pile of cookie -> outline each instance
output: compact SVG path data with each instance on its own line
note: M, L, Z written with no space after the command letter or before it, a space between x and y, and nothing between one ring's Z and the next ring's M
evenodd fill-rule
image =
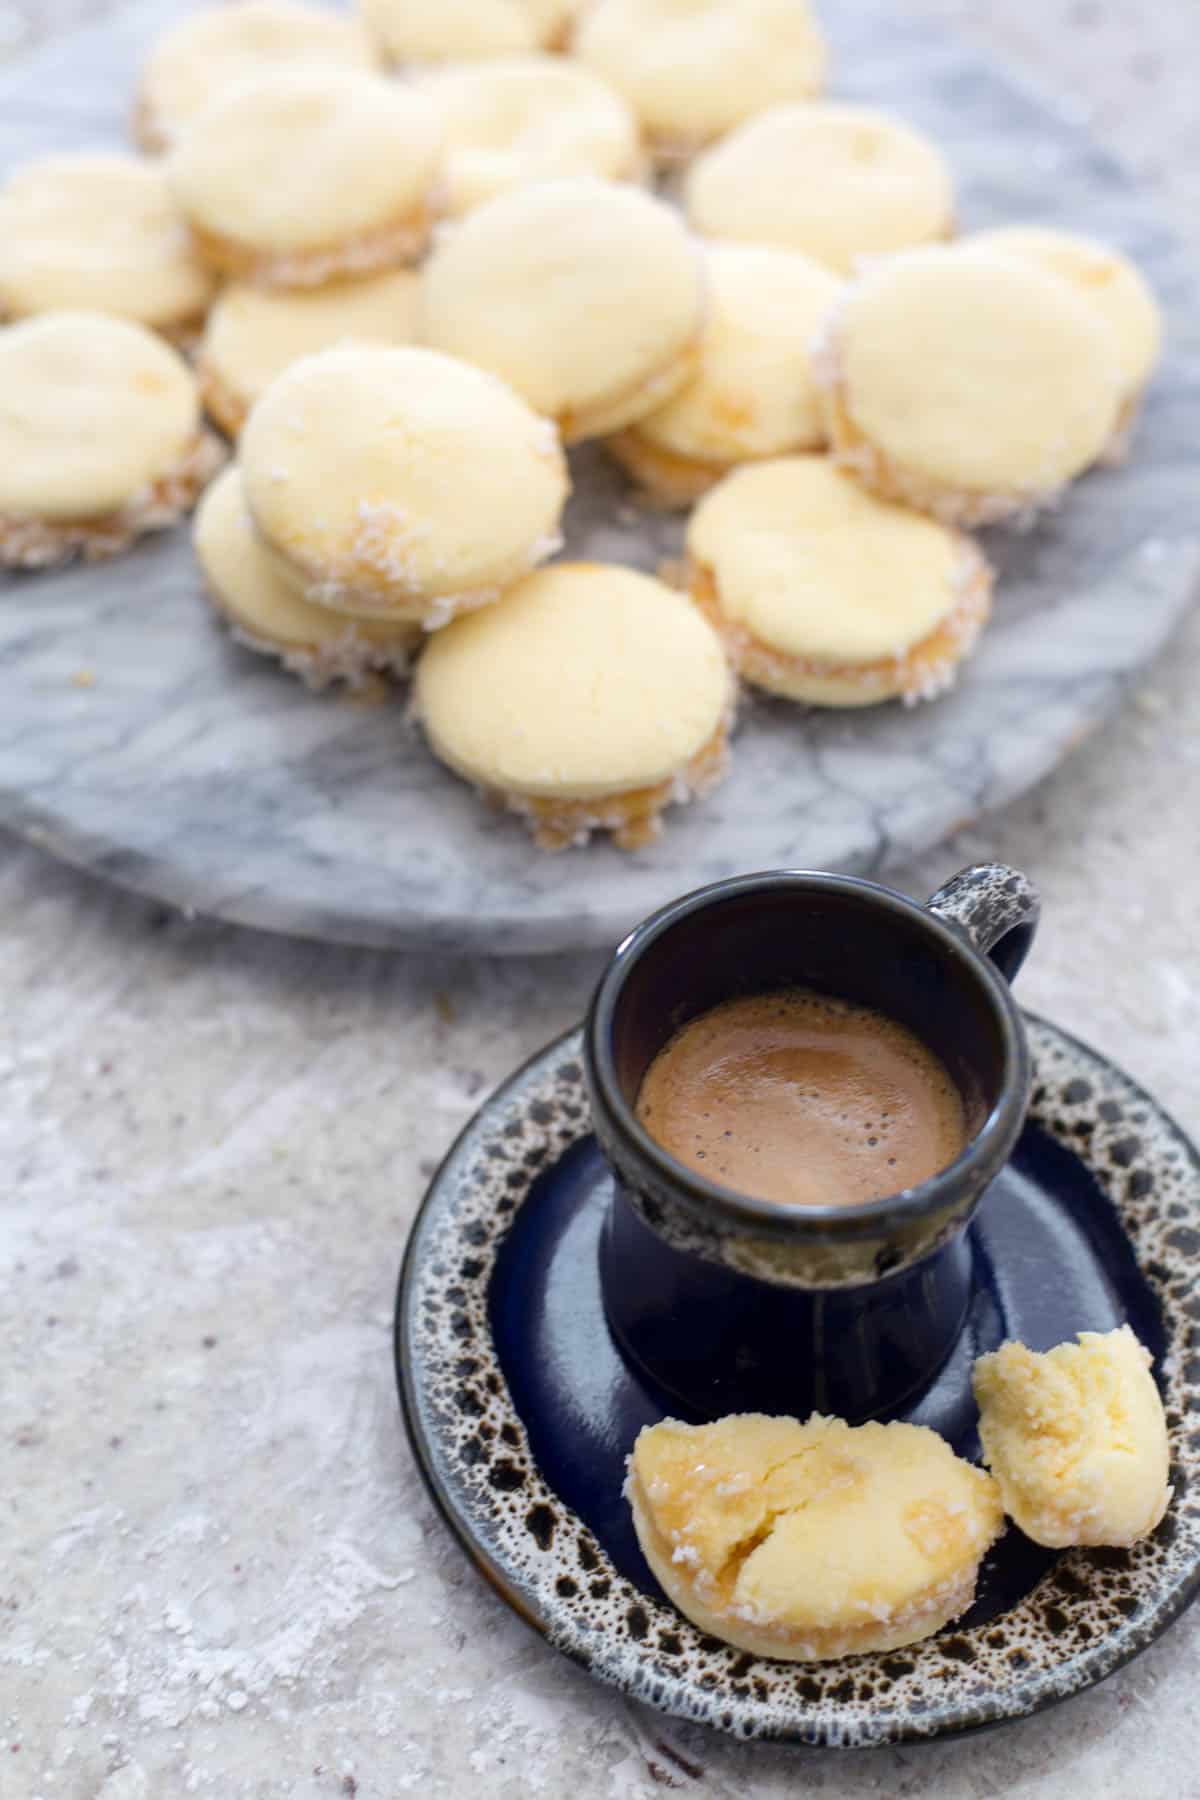
M1161 344L1159 309L1138 271L1116 251L1060 231L1017 226L955 239L954 180L936 145L890 114L820 100L827 51L805 0L363 0L358 17L289 0L243 0L196 13L164 35L144 68L132 119L141 154L58 155L15 170L0 196L0 565L27 569L110 555L199 505L193 539L206 591L237 637L317 687L414 674L415 707L435 756L527 819L541 845L556 849L604 829L629 848L655 837L666 805L704 791L724 773L738 682L814 706L931 699L949 685L988 621L993 578L972 529L1032 515L1094 463L1123 453ZM691 510L684 563L661 581L612 565L552 562L570 482L563 446L600 439L648 504Z

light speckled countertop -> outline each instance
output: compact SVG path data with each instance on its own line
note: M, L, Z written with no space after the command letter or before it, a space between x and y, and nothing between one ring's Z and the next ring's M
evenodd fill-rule
M578 1016L598 966L594 958L494 964L323 950L172 918L0 840L0 1074L7 1195L0 1225L0 1795L62 1800L433 1795L628 1797L810 1793L1167 1800L1200 1797L1193 1691L1200 1666L1200 1614L1107 1684L1043 1717L964 1743L850 1756L754 1749L711 1738L626 1704L556 1658L484 1589L432 1514L400 1438L390 1364L390 1307L403 1234L431 1166L478 1100L514 1063ZM1034 795L897 877L898 886L925 891L958 863L993 855L1030 869L1046 894L1045 928L1021 986L1027 1002L1114 1056L1199 1132L1200 622L1195 616L1123 714ZM1199 236L1200 124L1193 97L1200 50L1194 0L1014 0L1004 8L937 0L935 13L1089 110L1098 133L1154 181L1180 230ZM0 50L99 10L84 0L0 2Z

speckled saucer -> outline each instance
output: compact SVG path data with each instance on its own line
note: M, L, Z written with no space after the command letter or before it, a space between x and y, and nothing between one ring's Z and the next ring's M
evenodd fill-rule
M921 1740L1019 1718L1095 1684L1145 1648L1179 1616L1200 1586L1200 1292L1194 1272L1200 1242L1200 1156L1174 1123L1123 1073L1045 1021L1028 1019L1037 1077L1029 1121L1010 1167L989 1192L972 1227L978 1287L958 1351L906 1418L938 1427L963 1455L979 1455L969 1373L973 1356L1012 1335L1041 1350L1084 1327L1105 1330L1127 1319L1155 1354L1172 1442L1174 1501L1157 1533L1131 1550L1042 1551L1011 1527L984 1564L972 1612L931 1640L903 1651L807 1665L755 1659L698 1632L666 1602L639 1554L621 1491L625 1457L640 1426L664 1411L621 1361L605 1325L595 1252L611 1188L589 1129L577 1032L560 1039L514 1075L468 1125L434 1179L409 1239L396 1306L396 1359L402 1409L418 1462L434 1497L470 1557L508 1603L562 1652L620 1690L669 1713L747 1738L850 1747Z

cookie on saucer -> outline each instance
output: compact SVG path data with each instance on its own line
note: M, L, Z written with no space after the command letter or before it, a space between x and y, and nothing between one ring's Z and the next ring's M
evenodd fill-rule
M755 1656L803 1662L897 1649L930 1636L972 1605L981 1560L1005 1526L996 1484L986 1472L957 1457L946 1442L930 1428L899 1422L852 1425L814 1413L808 1421L743 1413L698 1426L669 1419L642 1429L633 1447L626 1486L638 1540L655 1577L676 1607L697 1627Z
M688 579L692 597L720 632L736 669L751 685L811 705L857 708L898 697L909 704L934 697L952 684L960 664L973 648L990 613L991 571L979 550L966 535L905 507L878 499L823 456L803 456L755 464L726 477L696 508L687 530Z
M582 178L544 182L505 194L476 209L438 244L422 273L421 330L425 343L500 374L539 411L554 419L567 443L615 431L656 409L681 387L696 366L704 320L705 294L703 263L694 242L674 210L636 188Z
M666 162L686 157L773 104L810 99L823 85L828 61L826 43L806 0L597 0L582 13L573 41L573 51L628 99L656 156Z
M815 367L825 393L831 440L837 457L878 494L910 503L952 523L972 525L1025 515L1054 502L1068 483L1099 458L1116 427L1123 395L1121 363L1113 333L1090 305L1060 278L1027 260L967 246L925 246L873 264L848 288L828 321Z
M861 258L888 253L952 235L956 200L946 159L929 139L903 121L871 108L839 104L774 107L751 120L696 160L686 176L685 203L690 224L703 236L785 246L802 251L841 275L850 273Z
M237 84L296 67L371 69L377 62L369 39L359 23L325 7L301 4L296 0L241 0L192 13L165 32L152 49L141 76L134 116L135 137L145 151L162 152L213 101Z
M193 544L212 605L239 644L275 659L315 691L341 680L352 688L363 688L374 674L405 675L422 634L418 626L402 622L352 619L306 601L261 544L244 503L241 472L231 465L209 486L198 507L193 526Z
M1118 460L1127 447L1144 391L1162 354L1163 316L1151 288L1132 261L1110 246L1076 234L1034 225L1016 225L973 234L968 241L974 247L1025 258L1065 280L1105 323L1114 336L1121 373L1122 393L1116 436L1106 450L1106 459Z
M55 155L17 167L0 191L0 317L14 319L63 308L109 313L158 330L176 342L191 340L200 327L215 286L213 276L193 254L188 230L159 164L116 151Z
M592 175L615 180L634 179L641 169L641 153L637 125L624 99L583 65L558 56L505 57L463 66L428 77L422 88L437 106L446 144L446 211L459 217L499 194L528 183L563 176Z
M824 418L811 367L810 345L842 286L830 272L798 252L749 246L713 245L705 255L710 301L698 364L693 375L666 404L608 440L608 447L652 501L671 507L693 503L731 469L743 463L819 447L825 442Z
M99 313L61 311L43 314L0 330L0 565L21 568L47 567L80 555L91 561L117 554L142 535L174 524L188 510L222 458L216 440L202 429L196 382L182 357L155 334L134 323Z
M235 438L253 406L274 379L296 360L346 341L398 345L413 340L418 278L413 270L394 270L370 276L344 279L313 289L273 290L239 282L227 285L211 310L197 358L197 373L206 409L225 433Z
M430 235L440 171L441 139L433 104L414 89L370 73L302 68L236 87L216 100L192 123L168 158L168 173L175 198L190 223L198 254L223 275L281 287L313 286L342 276L404 265L422 255Z
M1106 1333L1080 1332L1076 1343L1063 1342L1042 1355L1010 1340L975 1362L973 1376L984 1458L998 1482L1006 1512L1033 1542L1056 1548L1081 1545L1127 1547L1157 1528L1170 1501L1168 1435L1161 1396L1152 1372L1152 1358L1127 1325Z
M389 62L400 66L463 62L562 47L577 0L360 0L361 15L381 55Z
M558 526L570 482L555 429L493 375L424 348L354 345L334 348L295 362L266 390L247 420L239 445L245 496L256 527L293 582L313 602L350 615L417 622L432 630L462 610L485 605L558 547Z
M658 836L665 807L705 792L725 774L734 685L719 639L684 596L633 570L601 564L558 564L521 580L495 606L457 621L432 638L417 667L416 709L437 758L498 803L524 816L540 848L557 849L584 842L592 831L610 831L621 848L638 848Z

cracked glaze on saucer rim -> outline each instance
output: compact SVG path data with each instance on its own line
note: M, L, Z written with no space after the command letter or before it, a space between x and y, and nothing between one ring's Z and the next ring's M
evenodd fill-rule
M559 1650L620 1691L673 1715L745 1738L850 1747L922 1740L1020 1718L1096 1684L1154 1641L1185 1610L1200 1584L1200 1294L1188 1265L1200 1246L1200 1156L1174 1122L1122 1072L1046 1021L1026 1018L1037 1072L1030 1120L1082 1162L1115 1209L1144 1279L1162 1309L1166 1349L1159 1371L1170 1433L1174 1498L1161 1528L1130 1551L1078 1550L1061 1553L1039 1583L998 1620L950 1630L901 1652L811 1665L756 1660L699 1632L662 1600L634 1584L614 1566L600 1542L549 1486L535 1459L500 1366L489 1322L489 1288L495 1257L536 1178L589 1130L577 1032L568 1033L515 1073L466 1127L432 1183L410 1236L396 1308L396 1355L402 1407L419 1466L439 1507L472 1560L507 1602Z

